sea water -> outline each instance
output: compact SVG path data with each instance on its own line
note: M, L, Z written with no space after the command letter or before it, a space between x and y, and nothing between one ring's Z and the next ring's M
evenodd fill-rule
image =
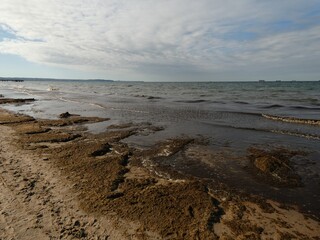
M85 116L98 116L112 119L106 122L88 125L89 131L96 133L105 130L107 125L132 122L149 122L158 126L163 126L164 130L148 136L135 135L125 140L128 144L138 147L148 147L164 139L182 136L199 137L207 139L209 143L207 147L195 149L202 158L194 160L203 162L189 166L184 163L184 156L178 156L163 163L185 173L208 179L218 177L230 186L247 192L262 195L277 200L295 204L315 215L320 212L320 82L295 81L287 82L198 82L179 83L169 82L164 83L142 82L65 81L44 81L0 82L0 93L6 97L23 98L34 98L38 101L25 105L6 105L0 106L10 110L41 118L57 118L60 113L68 111L73 114L79 114ZM248 147L257 146L262 148L283 147L290 149L308 151L308 157L294 160L299 172L303 177L304 187L298 188L276 188L260 182L255 179L245 170L248 163L246 156ZM219 154L219 161L215 156Z

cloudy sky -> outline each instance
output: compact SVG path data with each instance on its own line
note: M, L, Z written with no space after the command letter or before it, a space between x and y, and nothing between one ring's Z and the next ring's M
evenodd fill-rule
M276 79L289 80L320 80L320 0L314 0L175 0L0 0L0 76L67 78L94 78L153 81L200 81Z

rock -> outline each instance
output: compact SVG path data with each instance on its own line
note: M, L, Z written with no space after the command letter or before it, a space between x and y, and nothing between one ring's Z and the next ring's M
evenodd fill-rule
M80 227L80 221L78 220L77 219L74 223L74 227Z
M33 98L18 99L10 98L5 98L1 97L0 102L0 104L21 104L35 101L35 99Z
M123 196L125 195L121 192L115 192L117 193L113 193L107 196L107 199L111 199L112 200Z
M68 112L64 112L66 113L62 113L58 116L61 118L70 118L68 117L73 116Z
M279 168L284 167L285 167L285 165L284 163L279 161L280 160L272 156L261 156L263 157L259 157L254 160L254 164L256 168L257 168L263 172L273 172Z
M109 152L110 152L112 147L108 143L106 144L102 144L101 146L97 146L100 147L94 151L90 154L89 155L93 157L103 156L104 155Z
M297 151L291 151L287 149L280 149L264 150L256 148L248 148L249 153L248 157L255 170L258 170L258 175L268 182L272 183L274 185L290 187L297 187L302 185L301 178L297 173L293 165L292 157L299 155L304 155L305 153Z

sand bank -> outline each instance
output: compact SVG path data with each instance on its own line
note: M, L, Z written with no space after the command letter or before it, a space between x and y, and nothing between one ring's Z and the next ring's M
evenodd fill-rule
M162 129L149 123L141 124L132 123L121 126L112 126L103 133L95 134L88 133L82 124L108 120L106 119L71 116L54 120L42 120L1 110L0 119L0 239L217 239L320 239L320 222L302 214L296 209L262 198L241 193L230 189L222 183L203 180L183 175L173 169L163 169L153 164L153 159L171 157L189 145L199 144L196 139L184 138L169 139L147 149L135 149L120 141L134 134L151 134Z

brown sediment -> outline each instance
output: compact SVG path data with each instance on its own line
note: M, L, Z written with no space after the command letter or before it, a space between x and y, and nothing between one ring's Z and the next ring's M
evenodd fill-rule
M43 127L37 122L35 121L31 121L33 122L23 124L23 125L21 124L17 126L16 126L15 130L20 133L23 134L36 134L43 133L47 132L51 130L51 128Z
M3 111L2 110L0 117L0 125L7 124L16 124L30 122L35 120L34 118L26 115L18 114L14 114L9 112Z
M152 133L150 124L129 124L125 126L114 126L103 133L95 134L69 128L75 124L101 121L106 119L71 116L55 120L37 120L26 116L0 111L1 130L9 132L7 125L15 131L2 137L0 148L1 171L4 177L0 186L4 192L0 196L0 206L7 206L5 220L18 213L27 216L31 212L41 211L33 217L32 213L28 218L28 229L20 227L35 238L73 238L92 239L97 238L122 239L281 239L286 237L311 239L319 236L319 222L311 219L292 209L284 209L276 203L246 195L242 195L218 182L211 182L179 175L172 170L167 171L154 164L154 160L160 161L169 159L197 141L189 137L176 138L163 141L148 149L136 149L120 141L134 134ZM26 205L26 210L17 211L5 196L7 188L20 200L19 209ZM0 215L0 230L19 227L20 222L10 221L3 221ZM4 230L0 237L5 239L14 236L12 232ZM23 184L27 185L21 193L20 189ZM20 161L9 160L13 156ZM28 167L24 167L24 161L28 161ZM58 179L49 181L53 176ZM48 181L41 181L45 176ZM287 156L293 156L291 151ZM22 119L29 119L28 123ZM40 200L41 204L37 207Z

